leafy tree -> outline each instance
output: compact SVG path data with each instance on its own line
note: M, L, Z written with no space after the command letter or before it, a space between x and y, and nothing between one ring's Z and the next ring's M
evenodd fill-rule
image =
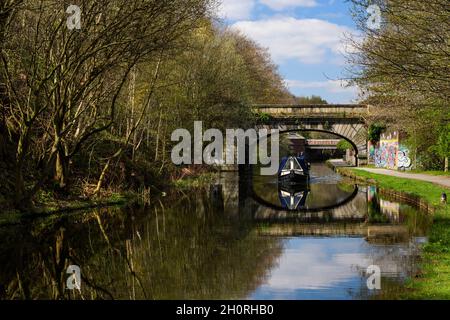
M375 144L376 143L380 141L380 139L382 132L387 128L383 125L374 123L376 124L370 124L368 131L368 140Z
M337 145L337 149L340 150L345 151L350 149L354 149L353 148L352 144L347 141L348 140L343 139L339 141Z
M438 151L441 156L445 158L445 171L449 171L449 165L450 151L450 123L443 128L439 137L438 144Z
M348 57L350 77L363 91L362 99L370 106L370 121L374 123L384 123L388 128L409 134L408 140L420 159L429 159L423 163L431 168L436 165L437 150L439 131L442 124L449 121L450 67L450 50L448 44L450 33L450 13L447 0L387 0L383 1L361 0L353 0L353 15L358 26L364 37L349 39L350 44L355 48ZM378 4L382 14L382 24L380 28L370 29L367 23L368 18L367 7L373 4Z

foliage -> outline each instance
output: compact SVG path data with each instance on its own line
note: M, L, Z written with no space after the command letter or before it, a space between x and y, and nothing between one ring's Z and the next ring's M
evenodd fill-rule
M382 132L387 128L383 125L374 123L369 126L368 133L368 140L375 144L380 141L380 139Z
M441 129L450 119L449 99L450 91L450 53L448 43L450 35L450 13L447 0L398 0L376 1L381 9L383 23L379 29L369 29L367 25L367 6L374 4L372 0L352 0L354 5L352 12L358 27L364 36L363 40L354 38L349 40L349 44L355 48L348 57L350 77L354 83L362 89L364 102L370 105L371 116L368 120L375 123L383 123L391 129L405 133L409 136L408 145L418 159L424 159L421 164L426 168L443 168L443 154L438 152L439 138Z
M345 151L351 149L353 149L353 147L351 143L344 139L343 139L339 141L337 145L337 149L340 150Z
M256 115L259 121L264 122L262 123L269 121L271 119L271 115L267 113L263 112L261 112Z
M69 195L91 197L100 195L103 190L112 188L116 191L142 188L175 175L177 169L170 162L171 134L175 128L192 129L194 121L201 120L205 126L219 129L248 126L255 120L250 107L254 103L293 102L267 51L245 37L216 23L211 11L215 0L125 0L73 1L82 7L82 30L69 30L66 26L67 16L62 9L61 2L56 0L44 0L37 6L33 0L8 0L0 3L0 153L9 156L0 158L1 173L11 184L0 188L16 208L26 211L32 210L40 191L49 192L57 198Z
M443 128L439 136L437 148L439 154L443 157L450 157L450 123L443 127Z

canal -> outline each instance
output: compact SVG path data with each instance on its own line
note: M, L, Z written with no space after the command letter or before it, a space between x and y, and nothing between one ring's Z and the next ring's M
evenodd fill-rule
M427 232L432 221L429 215L409 205L385 196L376 187L356 184L337 175L324 164L313 164L310 185L303 188L280 188L275 178L254 176L250 184L243 184L235 173L223 173L209 186L170 194L145 206L134 204L119 208L104 208L50 218L34 219L23 225L0 227L0 299L268 299L361 299L394 298L404 290L405 281L419 272L421 246L427 241ZM78 265L81 271L81 290L67 290L67 269L68 265ZM381 272L381 289L370 290L367 285L368 266L377 266Z

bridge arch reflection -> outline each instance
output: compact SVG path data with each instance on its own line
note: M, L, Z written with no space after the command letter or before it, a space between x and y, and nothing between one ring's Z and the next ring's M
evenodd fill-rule
M254 188L251 188L251 192L250 197L260 205L266 208L278 211L293 212L301 213L302 212L306 213L307 212L319 212L332 210L337 209L346 205L352 202L357 196L359 192L359 189L357 185L353 185L354 188L347 198L339 201L335 204L331 205L327 205L319 207L314 207L310 208L306 206L299 207L295 208L287 208L281 204L277 205L266 200L255 192ZM310 191L305 190L306 196Z

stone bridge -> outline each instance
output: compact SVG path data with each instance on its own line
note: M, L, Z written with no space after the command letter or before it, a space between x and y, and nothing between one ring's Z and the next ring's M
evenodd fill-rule
M312 131L330 133L348 141L353 147L355 151L355 165L361 164L367 160L367 131L365 119L369 113L369 107L365 105L360 105L357 104L353 105L257 105L253 106L253 111L259 115L259 119L258 128L279 129L281 133L300 131Z
M221 186L220 206L225 214L231 218L247 219L261 226L256 230L258 234L266 236L280 236L284 237L299 236L364 236L368 242L375 243L379 242L384 243L389 238L394 243L405 242L408 238L408 229L406 225L370 223L368 219L367 188L355 187L355 191L345 200L330 207L293 211L288 211L266 202L259 197L250 189L248 183L241 181L237 175L228 174L219 178L216 183Z

